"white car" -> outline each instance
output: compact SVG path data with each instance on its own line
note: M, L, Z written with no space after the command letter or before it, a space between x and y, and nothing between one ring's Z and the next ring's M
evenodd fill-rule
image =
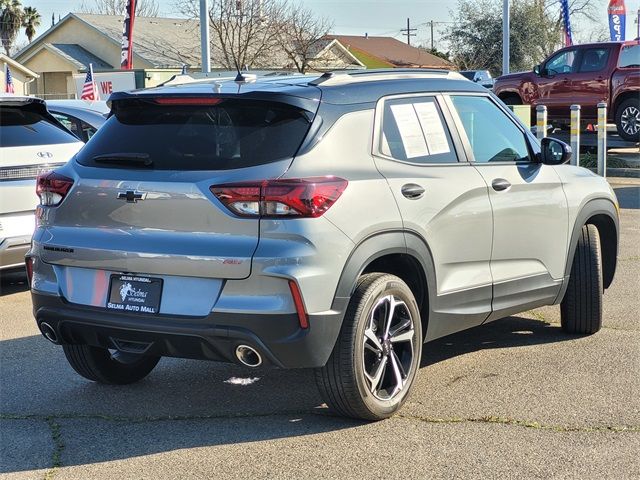
M39 200L36 194L35 181L38 174L65 164L84 144L67 130L49 113L43 100L38 98L13 95L0 95L0 270L24 266L24 255L29 248L33 231L35 227L34 212Z

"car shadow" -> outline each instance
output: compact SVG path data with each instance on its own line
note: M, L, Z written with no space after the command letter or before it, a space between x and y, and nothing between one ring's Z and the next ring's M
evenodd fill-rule
M543 321L514 316L512 316L438 339L424 345L421 364L422 368L465 354L485 349L506 348L544 344L566 341L574 337L564 333L559 326L550 324Z
M35 450L26 455L24 449L10 448L12 436L27 436L39 425L43 444L55 445L49 430L54 423L64 446L60 459L63 466L94 464L192 448L211 447L307 436L361 427L365 423L333 416L323 404L316 387L313 370L250 369L235 365L164 358L152 373L143 381L127 386L100 385L82 379L68 366L61 348L51 344L39 335L0 341L0 403L4 445L0 445L0 473L27 471L43 468L50 453ZM488 348L507 348L563 341L573 338L563 334L559 328L539 321L518 317L509 318L427 343L421 363L422 371L437 363L471 352ZM16 439L16 446L38 442L32 437L25 440Z
M28 291L29 289L25 268L23 268L12 270L0 271L0 297L21 292Z
M620 208L625 209L640 209L640 186L632 186L614 186L613 188L618 199L619 204Z

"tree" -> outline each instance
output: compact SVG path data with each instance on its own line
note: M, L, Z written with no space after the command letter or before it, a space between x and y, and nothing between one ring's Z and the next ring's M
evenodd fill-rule
M326 19L315 17L311 11L286 0L212 0L209 12L209 20L211 32L211 47L212 57L225 69L264 68L283 66L288 62L300 72L306 72L309 68L309 64L322 45L321 39L329 32L331 25ZM175 0L174 5L179 13L190 18L199 18L199 2L195 0Z
M209 13L209 19L212 33L215 38L212 50L225 68L232 69L271 67L272 56L279 44L281 30L286 9L285 4L277 0L213 0Z
M0 0L0 38L7 55L10 55L13 44L22 26L22 22L23 12L21 4L19 0Z
M292 5L288 7L284 21L280 30L279 44L295 67L298 72L303 74L308 71L310 63L319 52L319 49L322 44L322 39L328 34L332 27L332 23L325 18L317 17L309 10L299 5Z
M126 8L127 0L84 0L79 9L80 12L94 14L119 15L119 16L124 15ZM159 7L156 0L136 0L136 16L145 17L157 17L159 13Z
M448 30L446 37L450 43L452 60L462 69L489 69L495 76L502 72L502 2L498 0L459 0L457 12L452 12L455 22ZM510 69L515 71L530 69L560 47L563 39L562 33L563 23L560 11L560 0L511 0L510 31ZM595 19L596 0L569 0L570 16L573 22L581 17L591 20Z
M459 9L454 15L455 24L448 30L446 37L451 47L451 58L460 69L489 69L493 75L499 75L502 70L502 3L494 0L459 0ZM510 22L510 69L515 71L530 69L549 54L560 46L561 38L561 27L556 18L549 15L538 0L512 0Z
M41 16L39 12L33 7L25 7L23 13L22 26L25 27L25 34L27 37L30 44L36 33L36 29L41 23Z

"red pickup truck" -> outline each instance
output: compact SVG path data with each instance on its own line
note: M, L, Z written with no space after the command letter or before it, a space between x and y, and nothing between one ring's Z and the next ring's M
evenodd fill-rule
M499 77L495 82L494 93L507 104L528 104L533 106L531 117L535 117L535 106L546 105L549 120L556 124L565 125L569 123L570 115L570 104L581 104L581 119L588 123L597 121L597 103L606 102L608 106L609 121L616 124L619 135L626 141L640 142L640 41L583 44L561 49L553 54L530 72L510 74Z

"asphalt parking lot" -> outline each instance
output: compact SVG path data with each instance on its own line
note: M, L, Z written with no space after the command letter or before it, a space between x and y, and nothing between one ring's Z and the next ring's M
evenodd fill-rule
M427 344L414 390L400 415L374 425L333 417L322 407L311 371L249 370L235 366L165 358L145 381L128 387L102 386L81 379L66 363L62 351L39 335L31 315L30 298L22 275L4 275L0 289L0 474L4 478L124 479L225 478L560 478L627 479L640 477L640 180L620 179L613 184L621 204L621 246L616 281L606 293L604 329L591 337L569 336L560 332L558 307L541 308Z

